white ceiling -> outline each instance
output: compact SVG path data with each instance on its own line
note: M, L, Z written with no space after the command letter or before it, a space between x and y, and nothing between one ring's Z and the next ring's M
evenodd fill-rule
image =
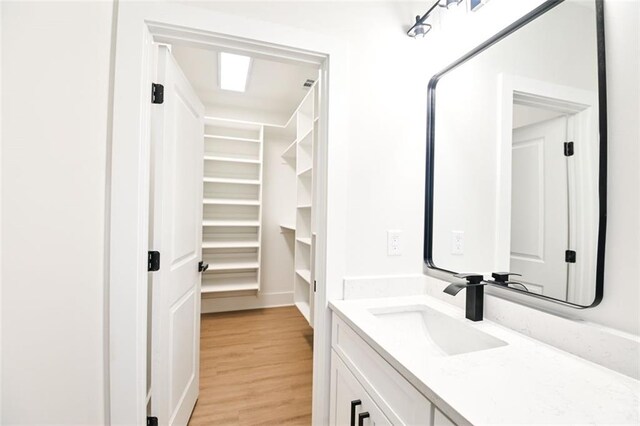
M219 52L183 46L172 46L172 52L176 60L196 91L201 100L205 105L208 114L222 115L227 118L248 119L259 121L279 121L286 120L295 110L308 91L303 85L307 79L315 80L318 74L317 70L310 67L253 58L249 74L246 92L242 93L222 90L219 88L218 69Z

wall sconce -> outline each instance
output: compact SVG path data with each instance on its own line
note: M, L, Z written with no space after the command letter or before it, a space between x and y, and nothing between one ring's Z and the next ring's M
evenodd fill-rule
M439 5L441 7L448 9L452 6L456 6L460 4L463 0L440 0Z
M424 19L417 15L415 24L408 30L407 35L414 38L422 38L431 30L432 26L424 22Z
M460 4L463 0L436 0L423 16L419 16L421 15L416 16L416 22L411 26L407 32L407 36L414 38L422 38L429 32L432 26L425 22L434 9L439 6L448 9L452 6L456 6Z

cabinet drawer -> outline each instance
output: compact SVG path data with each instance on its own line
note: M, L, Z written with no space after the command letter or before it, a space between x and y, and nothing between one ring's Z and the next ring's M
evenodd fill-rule
M340 357L380 408L393 424L418 425L432 425L432 404L407 381L388 363L379 355L344 322L334 313L332 324L332 347Z

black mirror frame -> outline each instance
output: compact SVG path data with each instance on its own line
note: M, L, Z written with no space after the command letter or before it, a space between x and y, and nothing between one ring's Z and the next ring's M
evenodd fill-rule
M596 9L597 56L598 68L599 136L599 218L598 241L596 265L596 288L594 301L588 306L580 305L514 288L497 285L491 287L506 290L578 309L583 309L597 306L603 298L606 228L607 208L607 113L604 13L603 0L594 0ZM451 282L456 280L452 277L456 272L437 267L433 261L433 233L434 185L435 113L436 87L441 77L450 71L456 68L563 2L565 0L549 0L544 3L498 33L433 76L428 84L427 103L427 143L425 201L424 261L428 269L451 275Z

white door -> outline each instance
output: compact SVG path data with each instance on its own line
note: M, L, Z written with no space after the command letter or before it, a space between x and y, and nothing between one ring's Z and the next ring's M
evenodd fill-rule
M164 425L186 425L198 397L199 375L200 292L201 278L198 268L201 255L203 125L204 108L167 48L159 46L157 82L164 85L164 103L152 106L153 125L152 136L152 250L160 251L160 270L152 274L152 333L151 412Z
M569 237L567 159L564 155L564 145L567 133L567 117L561 117L513 129L512 168L511 239L511 272L519 273L523 275L514 279L525 284L529 291L564 300L567 298L567 277L568 267L565 261L565 252L568 248Z

